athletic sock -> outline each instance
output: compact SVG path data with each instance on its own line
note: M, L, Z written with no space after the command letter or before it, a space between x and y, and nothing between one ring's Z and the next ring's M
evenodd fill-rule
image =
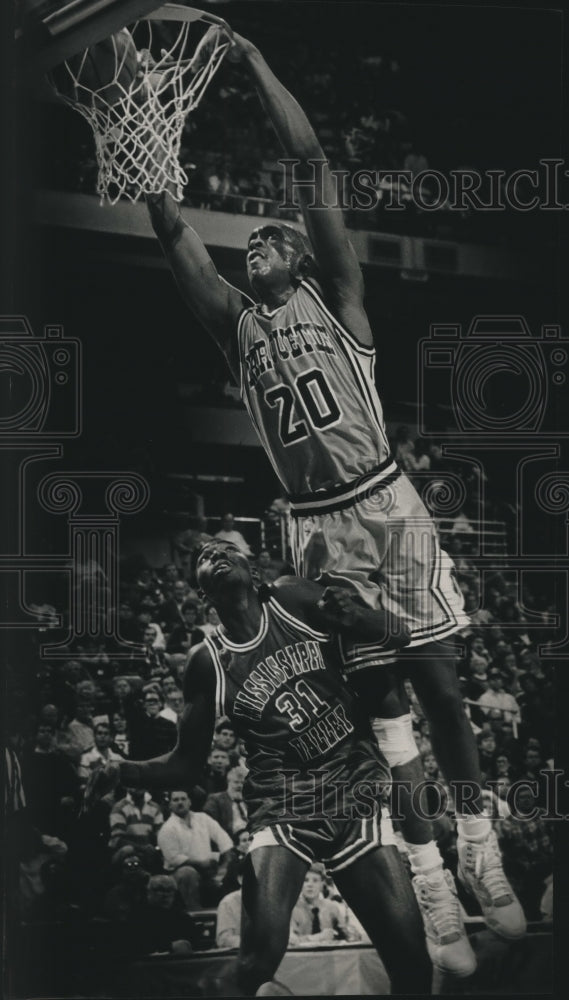
M425 875L430 874L440 869L442 872L443 861L438 848L436 842L433 840L425 844L415 844L405 841L410 861L411 869L414 875Z
M381 846L398 846L397 836L394 829L391 817L388 810L384 805L381 809L380 820Z
M476 842L480 843L486 839L490 833L492 828L491 822L487 815L483 814L476 814L457 817L457 825L458 837L466 841Z

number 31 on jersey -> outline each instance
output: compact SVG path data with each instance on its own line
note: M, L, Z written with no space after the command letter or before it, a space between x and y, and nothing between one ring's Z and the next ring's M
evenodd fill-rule
M296 733L304 731L315 719L320 718L330 707L329 703L321 699L305 679L301 679L295 685L294 691L286 691L280 694L275 701L275 705L280 712L287 715L290 727Z

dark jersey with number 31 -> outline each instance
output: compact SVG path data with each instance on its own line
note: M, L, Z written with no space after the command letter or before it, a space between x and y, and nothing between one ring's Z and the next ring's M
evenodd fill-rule
M389 778L389 770L372 733L365 705L350 692L340 674L334 639L298 620L271 595L262 605L262 620L258 636L243 645L230 642L220 628L205 640L215 666L217 714L229 716L239 737L245 742L249 772L244 788L252 832L271 823L294 818L348 818L351 809L365 798L368 810Z
M244 310L239 320L238 335L242 395L254 425L278 476L288 494L308 493L349 481L376 468L390 455L381 406L374 382L375 353L373 348L363 346L330 312L316 283L306 278L284 305L269 313L256 306Z

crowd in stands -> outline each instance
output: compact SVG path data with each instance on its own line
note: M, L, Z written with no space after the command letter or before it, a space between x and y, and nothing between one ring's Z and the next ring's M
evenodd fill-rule
M146 759L166 753L176 744L177 722L183 709L182 681L189 650L219 625L216 613L197 593L193 568L195 551L210 535L204 518L194 527L176 535L174 561L162 566L149 566L142 557L122 560L119 618L122 637L138 644L130 660L116 660L104 644L84 644L70 651L70 658L34 663L32 687L25 692L16 669L9 674L10 695L17 709L9 743L8 767L22 793L12 809L18 832L13 848L19 861L17 907L24 922L103 918L113 923L115 945L132 958L156 952L186 953L203 946L195 914L217 909L217 947L237 945L241 872L250 837L242 791L247 769L246 753L227 719L218 719L205 773L198 786L161 793L122 787L87 812L81 810L83 790L91 772L105 762L122 758ZM533 807L547 805L548 775L552 768L553 668L535 651L548 634L534 628L541 598L526 589L522 599L535 616L530 631L507 569L496 571L484 594L480 592L478 572L470 560L476 540L466 512L443 541L455 556L457 581L470 605L471 623L462 636L467 652L457 663L467 711L477 739L485 786L505 860L505 867L530 920L551 914L552 836L550 820L532 815ZM365 940L364 933L318 865L310 870L292 922L291 944L336 940ZM429 725L408 681L414 729L426 776L444 786L430 742ZM450 869L456 868L456 830L451 799L435 821L437 839ZM290 567L267 550L251 555L259 583L270 583ZM401 464L427 466L402 429L398 445ZM228 513L218 534L250 553L250 547ZM533 784L517 796L515 817L500 807L520 779ZM432 465L445 465L435 447Z

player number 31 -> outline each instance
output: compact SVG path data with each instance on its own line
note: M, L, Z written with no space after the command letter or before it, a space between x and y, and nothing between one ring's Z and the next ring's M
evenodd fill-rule
M280 712L288 715L290 727L294 732L301 732L309 726L315 717L320 718L330 707L329 703L322 700L305 680L301 679L295 685L296 694L292 691L283 692L275 701L275 705Z

